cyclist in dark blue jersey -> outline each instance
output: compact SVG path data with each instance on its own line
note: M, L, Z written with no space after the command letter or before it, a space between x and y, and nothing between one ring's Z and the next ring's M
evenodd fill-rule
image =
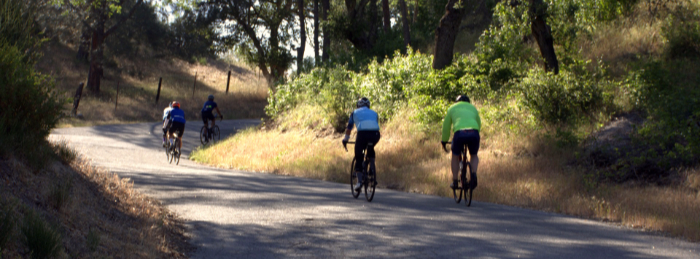
M203 107L201 111L202 119L204 123L205 127L207 127L207 138L211 140L211 130L215 125L215 118L216 118L213 113L214 108L222 121L223 120L223 116L218 108L217 104L214 100L214 95L209 95L207 101L205 102ZM210 120L211 122L211 127L208 126L208 121Z
M182 137L184 133L186 120L185 119L185 112L180 109L180 103L176 101L173 101L172 106L172 110L168 114L168 120L172 122L170 128L168 131L168 142L172 138L174 133L177 132L177 136L179 144L180 149L182 145Z

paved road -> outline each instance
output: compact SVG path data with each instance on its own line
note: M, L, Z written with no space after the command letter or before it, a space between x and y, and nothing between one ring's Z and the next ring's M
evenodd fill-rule
M137 124L55 129L50 138L64 138L95 163L133 180L137 189L163 201L171 209L187 220L192 236L191 242L198 248L191 258L339 258L370 257L395 258L700 258L700 245L592 221L554 214L486 203L474 202L470 208L455 204L452 199L378 189L374 202L351 198L348 184L341 184L267 174L218 169L200 165L184 159L178 166L168 164L160 146L160 126L156 123ZM183 151L187 155L198 143L199 122L191 122L186 129ZM221 131L227 135L258 122L253 119L221 122Z

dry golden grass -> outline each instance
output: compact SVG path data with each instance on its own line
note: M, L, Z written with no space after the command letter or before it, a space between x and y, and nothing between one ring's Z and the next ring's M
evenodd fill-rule
M615 222L627 226L665 232L694 241L700 241L700 225L696 216L700 213L700 196L697 189L700 182L699 170L687 170L687 187L626 187L602 185L588 188L584 183L583 170L568 165L574 155L569 150L556 148L554 144L540 138L518 136L508 133L488 131L484 133L480 150L479 185L474 195L475 200L529 208ZM269 172L339 182L348 182L352 150L346 153L341 144L342 134L321 134L322 130L311 130L307 125L321 125L317 118L298 119L298 114L290 114L285 117L297 120L293 128L288 121L279 123L286 126L268 130L250 129L211 147L196 151L192 157L196 161L226 168ZM452 196L449 186L451 176L449 166L450 156L442 151L436 134L426 134L404 119L388 122L382 129L382 138L376 148L379 187L440 196ZM405 118L411 114L405 110L395 118Z
M16 219L22 219L22 215L35 210L51 225L61 228L63 250L58 258L185 258L192 248L186 243L184 223L157 201L135 191L129 179L123 179L114 174L92 166L87 161L78 159L67 165L57 161L47 168L37 172L28 167L19 159L10 157L0 160L0 204L19 204L13 211ZM57 183L72 182L67 202L60 209L50 204L50 191ZM26 253L26 249L20 241L19 226L17 226L13 237L2 254L8 258L17 258ZM89 232L95 232L99 238L96 249L90 249Z
M117 59L115 64L105 65L105 76L102 82L100 94L93 94L85 89L78 110L85 117L81 120L72 118L61 120L61 126L73 126L152 121L159 121L162 117L162 111L169 101L176 100L180 102L190 120L200 118L200 111L209 94L214 94L219 107L226 119L247 118L260 118L264 116L264 108L267 103L268 89L265 79L246 67L217 60L209 60L207 65L191 64L178 59L138 60ZM55 43L47 43L44 48L44 56L36 65L40 72L54 77L58 91L66 98L72 98L79 83L87 79L88 65L74 59L75 52L68 47ZM158 105L155 101L160 76L163 78L162 87ZM226 92L227 74L230 69L232 73L228 96ZM115 111L115 101L117 101L117 83L119 83L118 105ZM65 105L66 113L72 108L72 102ZM197 75L196 87L193 95L194 76Z

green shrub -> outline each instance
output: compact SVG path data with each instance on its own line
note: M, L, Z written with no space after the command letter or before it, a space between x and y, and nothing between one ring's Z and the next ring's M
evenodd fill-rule
M97 231L93 230L95 229L90 228L90 229L87 236L86 237L87 246L89 250L93 252L96 251L99 246L100 242L100 236Z
M700 129L692 123L700 116L700 90L693 83L700 81L700 77L697 73L700 63L696 61L676 60L675 61L653 62L646 65L640 70L632 73L627 83L636 108L644 112L647 116L647 121L636 130L632 137L632 150L619 155L622 157L615 162L618 172L607 177L617 181L624 181L630 179L640 179L664 182L673 170L686 166L697 165L700 158Z
M72 182L70 178L55 184L52 188L49 194L48 199L50 203L55 209L60 210L65 205L69 202L71 196Z
M667 56L670 58L686 58L691 57L696 58L700 57L700 7L696 5L692 4L690 6L680 5L674 13L668 17L661 32L662 36L666 39L667 43L665 51Z
M590 115L605 103L602 88L599 83L589 78L581 77L575 75L567 71L561 71L559 75L554 75L546 72L538 68L530 71L519 86L522 93L521 105L531 111L536 118L545 122L553 124L575 122L583 116Z
M5 246L12 236L14 232L14 226L17 224L13 214L14 206L11 202L10 204L0 203L0 253L5 247Z
M21 231L24 237L24 243L29 248L32 259L40 259L54 257L58 255L62 249L62 242L60 234L52 227L48 224L35 212L30 210L26 214L21 229Z
M0 26L0 83L0 134L0 154L17 151L27 157L35 152L35 148L42 145L50 132L57 122L61 111L61 104L53 90L53 83L46 77L39 75L33 68L34 53L32 49L38 46L40 41L33 35L34 25L30 10L25 9L20 1L0 0L0 10L2 26Z

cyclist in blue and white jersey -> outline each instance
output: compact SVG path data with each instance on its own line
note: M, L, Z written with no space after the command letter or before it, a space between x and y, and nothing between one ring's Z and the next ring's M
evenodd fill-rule
M363 178L364 176L362 171L364 159L362 151L366 148L367 152L368 163L374 161L375 157L375 152L374 148L380 139L380 130L378 122L378 114L374 111L370 109L370 102L366 97L362 97L357 102L357 109L352 112L350 116L344 139L342 141L345 145L348 141L354 125L357 125L357 135L355 145L355 158L356 160L355 169L358 181L354 189L359 190L362 186ZM369 143L373 143L373 145L368 145Z
M168 120L172 122L172 123L168 132L168 142L172 138L174 133L176 132L178 133L179 147L180 149L182 145L182 137L184 133L186 120L185 119L185 112L180 109L180 103L174 100L172 104L172 110L168 114Z

